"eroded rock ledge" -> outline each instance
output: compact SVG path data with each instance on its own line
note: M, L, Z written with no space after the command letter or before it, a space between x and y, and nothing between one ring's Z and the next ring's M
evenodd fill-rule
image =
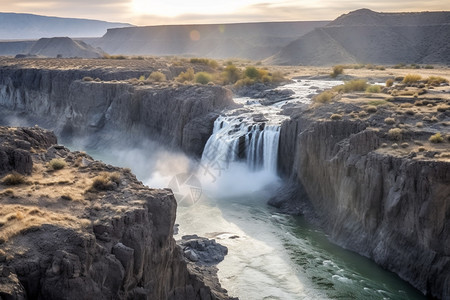
M176 200L169 189L150 189L142 185L129 170L118 168L95 161L83 152L71 152L62 146L55 145L56 139L53 133L37 128L22 128L0 127L1 153L10 153L8 149L20 149L22 155L32 159L30 169L27 161L26 168L12 160L0 160L1 177L12 170L24 173L20 180L6 185L4 180L0 184L0 298L5 299L209 299L229 299L216 280L214 287L208 286L201 275L189 269L180 248L172 237L176 210ZM59 169L55 164L55 158L64 166Z

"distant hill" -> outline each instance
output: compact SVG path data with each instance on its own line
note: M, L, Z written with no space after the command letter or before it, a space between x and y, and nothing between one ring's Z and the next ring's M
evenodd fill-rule
M54 38L43 38L36 41L8 42L0 42L0 55L7 55L12 56L19 55L19 57L33 56L44 57L49 57L53 58L58 57L70 58L74 57L83 58L98 58L103 56L104 52L100 49L96 49L84 42L66 37L56 37Z
M104 35L109 28L132 26L132 25L125 23L112 23L103 21L82 19L52 17L29 14L7 13L0 13L0 39L4 40L17 39L38 39L44 37L66 36L73 37L100 37Z
M341 16L324 27L317 28L289 44L275 55L264 61L267 63L285 65L328 65L342 63L376 63L381 64L410 63L427 63L450 64L450 12L391 13L379 13L366 9L361 9Z
M109 29L105 35L96 41L92 41L92 45L100 47L107 52L111 54L140 55L187 55L218 58L226 58L235 57L251 59L262 59L274 54L290 42L318 27L326 25L329 21L315 21L311 22L277 22L255 23L199 25L181 25L153 26Z
M82 41L73 40L67 37L58 37L54 38L43 38L34 43L28 54L49 57L55 57L59 56L64 57L97 58L102 57L104 53L100 50L96 49Z

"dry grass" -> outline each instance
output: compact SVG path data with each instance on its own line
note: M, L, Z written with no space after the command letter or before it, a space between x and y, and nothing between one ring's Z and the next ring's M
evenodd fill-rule
M392 140L396 140L397 141L402 139L402 136L403 130L399 128L393 128L388 131L388 138Z
M331 120L338 120L342 119L342 115L340 114L332 114L330 117Z
M449 81L445 78L438 76L430 76L425 80L426 82L427 83L431 85L436 86L440 85L442 83L448 83Z
M336 94L331 91L325 91L317 95L313 98L313 102L318 103L322 103L320 104L327 103L328 103L332 101L335 95Z
M385 118L384 121L386 124L391 125L395 124L396 120L395 122L395 118L387 117L389 118Z
M392 79L387 79L385 84L386 84L387 87L389 87L393 86L394 80Z
M416 74L407 74L404 78L402 82L406 84L409 84L416 83L422 79L422 77L420 75Z
M148 80L149 80L153 82L162 82L167 80L165 74L161 73L163 72L156 71L154 72L153 72L149 75Z
M2 180L3 184L8 185L18 185L26 183L26 178L22 175L16 172L12 172L12 173L5 176Z
M368 105L365 110L369 113L376 113L377 111L377 107L373 105Z
M444 139L441 134L442 133L437 133L433 135L429 138L429 141L432 143L441 143L445 140Z
M364 91L367 89L368 85L365 79L357 79L355 80L348 81L341 85L337 86L332 89L338 92L342 92L347 93L357 91Z
M49 162L49 166L54 170L59 170L63 169L67 165L65 161L62 159L53 159Z
M40 226L43 224L57 224L66 228L81 229L92 224L89 220L76 218L69 213L53 212L34 206L24 206L12 204L3 204L0 213L0 240L4 242L21 233L31 228Z
M371 85L367 87L365 91L367 93L380 93L381 91L381 86L377 85Z
M88 191L101 191L112 190L116 188L119 185L120 181L120 174L116 172L113 173L103 172L94 178L91 187Z
M369 116L367 115L369 114L365 111L360 111L358 114L359 117L362 118Z

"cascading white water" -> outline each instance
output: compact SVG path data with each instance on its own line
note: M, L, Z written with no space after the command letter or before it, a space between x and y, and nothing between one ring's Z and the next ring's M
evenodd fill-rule
M220 168L227 168L231 162L245 162L251 171L259 171L261 170L276 174L277 168L277 161L280 130L282 121L288 118L280 113L284 104L289 103L309 103L311 95L317 92L317 90L312 91L310 87L314 85L321 89L325 89L341 83L340 81L324 81L305 80L301 81L296 81L283 87L290 89L294 92L290 100L282 101L269 106L263 105L257 100L244 97L242 98L235 98L234 101L243 105L240 108L228 111L215 120L213 133L206 143L202 157L202 164L207 165L215 164Z
M227 165L232 162L245 161L250 169L255 171L260 169L276 173L280 129L280 125L267 125L263 122L255 122L251 119L245 118L241 116L220 116L215 120L213 133L207 142L202 157L202 162L209 163L215 161Z

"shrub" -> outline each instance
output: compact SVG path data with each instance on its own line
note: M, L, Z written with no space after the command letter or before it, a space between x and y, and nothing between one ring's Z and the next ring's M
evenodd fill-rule
M83 77L82 81L84 81L89 82L94 80L92 77L86 76L84 77Z
M418 122L414 125L416 125L416 127L421 128L424 126L423 122Z
M381 87L378 85L371 85L367 87L365 91L367 93L380 93L381 91Z
M397 149L399 147L397 143L394 143L390 146L394 149Z
M112 190L119 184L120 180L120 174L115 172L116 173L112 173L105 172L101 173L93 179L93 182L90 191L97 190L97 191Z
M443 136L442 138L441 133L437 133L433 135L429 138L429 140L430 142L435 143L440 143L444 141Z
M404 112L409 115L414 115L415 113L415 111L411 109L408 109Z
M437 76L430 76L425 80L427 84L434 85L432 86L437 86L443 83L448 83L449 81L445 78Z
M62 169L66 166L66 162L62 159L53 159L49 162L49 166L54 170L58 170Z
M242 76L241 72L237 67L232 64L228 64L225 68L222 74L224 84L233 84L237 82Z
M421 80L423 78L419 75L415 74L409 74L404 77L402 82L406 84L410 84L415 83Z
M342 115L338 114L332 114L330 117L331 120L338 120L342 119Z
M389 139L393 140L397 140L397 141L402 139L402 129L398 128L393 128L388 131L388 135Z
M25 183L26 181L24 176L18 173L13 171L12 173L5 176L2 181L5 185L17 185Z
M196 74L195 75L195 82L198 83L202 84L206 84L211 81L212 81L212 75L206 72L200 72Z
M148 80L156 82L161 82L166 81L166 77L163 73L158 71L154 71L149 75Z
M244 76L249 78L252 79L256 79L260 78L260 74L257 68L250 66L251 67L247 67L244 72Z
M395 122L396 122L394 118L388 117L389 118L385 118L384 121L386 124L391 125L395 124Z
M143 75L142 74L139 78L139 81L144 81L145 80L145 76Z
M390 79L387 79L385 83L387 87L389 87L393 86L394 81L391 77Z
M337 66L333 66L332 73L330 75L331 77L336 78L338 75L343 74L344 68L344 66L340 65L335 65Z
M427 149L426 148L422 146L418 148L418 149L419 152L423 152Z
M430 65L427 65L422 68L426 69L434 69L434 66Z
M201 64L210 66L210 67L215 69L219 67L219 65L217 61L211 59L203 58L191 58L190 61L190 63L197 64Z
M187 72L182 72L174 79L177 81L182 83L188 81L193 81L195 76L194 74L194 70L191 68L189 68L185 71Z
M353 80L345 82L343 85L340 85L333 88L335 90L339 92L343 92L346 93L354 91L365 91L368 85L367 86L366 80L362 79L356 79L358 80Z
M331 102L331 101L335 95L332 91L325 91L317 95L313 98L313 101L317 103L326 103Z
M405 148L409 147L409 144L405 142L400 145L402 146L400 147Z

